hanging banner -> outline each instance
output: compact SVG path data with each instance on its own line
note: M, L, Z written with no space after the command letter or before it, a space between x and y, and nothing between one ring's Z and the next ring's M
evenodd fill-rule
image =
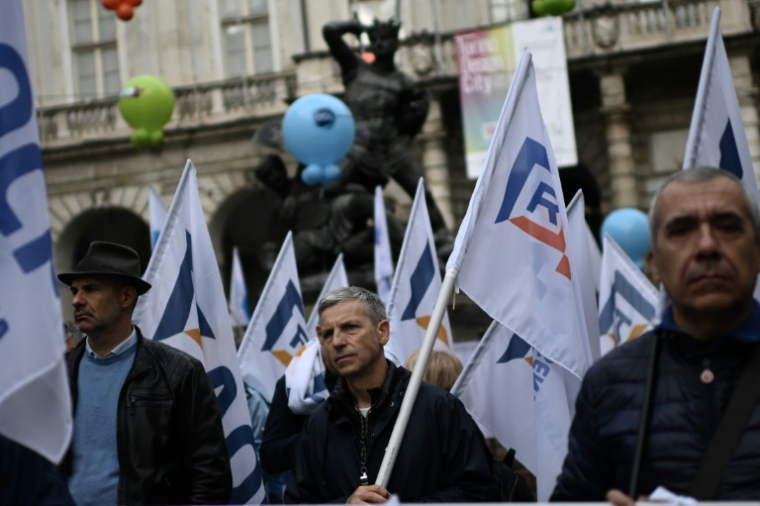
M467 177L473 179L477 178L486 157L499 115L516 68L518 59L524 48L532 52L540 106L559 167L577 166L577 154L563 33L562 20L558 17L548 17L486 29L463 32L455 35L466 159Z

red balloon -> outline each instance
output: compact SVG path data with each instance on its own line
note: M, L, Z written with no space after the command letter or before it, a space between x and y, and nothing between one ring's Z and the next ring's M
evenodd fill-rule
M102 4L106 9L111 10L116 10L119 6L121 2L121 0L102 0Z
M126 2L122 2L117 9L117 15L121 20L125 21L129 21L133 17L134 13L134 9L132 5Z

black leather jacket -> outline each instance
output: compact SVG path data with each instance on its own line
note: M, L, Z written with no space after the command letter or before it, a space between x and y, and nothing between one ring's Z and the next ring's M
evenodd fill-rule
M229 500L232 488L232 477L223 428L214 391L201 363L185 353L166 345L145 339L137 328L138 341L134 362L120 393L117 416L117 445L120 470L118 492L118 504L226 504ZM78 367L85 351L85 339L66 357L74 408L76 413ZM71 456L64 463L64 472L71 473Z

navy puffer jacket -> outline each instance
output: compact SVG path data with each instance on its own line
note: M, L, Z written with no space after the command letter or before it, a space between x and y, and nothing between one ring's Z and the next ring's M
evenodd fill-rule
M744 366L758 344L746 344L728 337L704 343L682 333L656 329L613 351L592 366L584 379L569 437L569 450L551 500L578 501L602 501L609 489L616 488L628 493L649 362L654 338L660 337L658 373L650 431L645 448L638 489L641 494L650 494L659 484L679 494L687 494ZM727 500L760 500L760 403L758 403L730 461L716 499ZM701 381L700 374L709 367L715 378L710 384Z

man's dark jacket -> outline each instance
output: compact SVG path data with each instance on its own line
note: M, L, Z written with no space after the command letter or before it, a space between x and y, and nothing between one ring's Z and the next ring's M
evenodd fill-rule
M61 472L57 467L39 454L24 446L7 438L0 434L0 505L70 506L76 506L69 492L66 481Z
M297 443L300 432L309 415L294 414L288 405L288 399L284 374L276 383L272 401L265 425L260 451L261 464L264 471L271 474L278 474L290 470L293 466ZM328 391L332 391L338 377L326 370L324 377Z
M214 391L202 364L188 354L166 345L145 339L137 328L138 341L133 365L120 392L117 415L117 444L120 469L118 491L118 504L226 504L229 500L232 487L232 477L222 424ZM76 413L78 367L85 351L85 339L66 357L74 408ZM64 466L65 471L71 473L71 459L69 455Z
M402 502L470 502L495 500L495 482L490 466L491 456L480 431L460 401L440 388L423 383L421 387L387 487L390 492L398 495ZM360 485L362 420L343 378L339 378L329 399L307 421L299 439L293 473L284 497L287 503L313 503L344 502ZM375 483L383 457L411 376L410 372L388 362L388 372L381 388L371 390L372 402L366 425L367 473L370 485Z
M590 368L584 379L569 437L569 451L551 499L569 501L603 501L608 490L614 487L628 493L648 367L654 338L660 338L658 378L653 400L652 421L643 457L638 490L648 496L659 484L678 494L687 493L747 361L758 345L726 336L709 342L699 341L681 332L658 328L611 352ZM722 500L760 500L760 403L755 408L727 468L716 498ZM708 383L701 381L700 376L706 368L713 372L714 380Z

